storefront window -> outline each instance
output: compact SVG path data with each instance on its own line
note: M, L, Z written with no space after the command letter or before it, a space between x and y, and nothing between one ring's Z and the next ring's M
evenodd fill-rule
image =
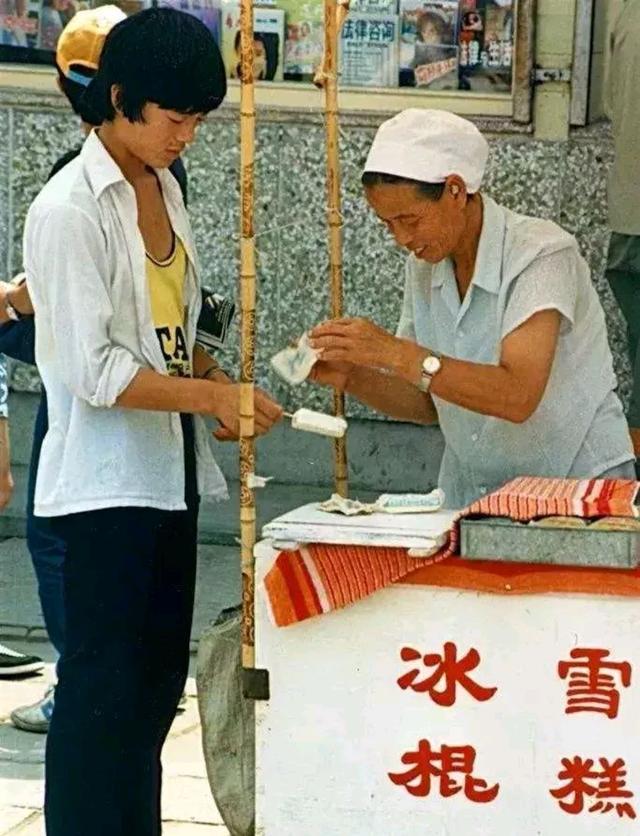
M417 88L431 92L453 91L511 93L517 0L352 0L349 16L341 34L341 86L356 88ZM280 0L257 4L254 11L256 77L263 82L310 82L321 59L323 7L322 0ZM103 3L81 0L0 0L0 61L52 64L57 39L64 26L78 10ZM167 5L195 15L206 24L219 42L230 78L237 78L239 59L239 2L232 0L122 0L116 4L129 14L151 5Z

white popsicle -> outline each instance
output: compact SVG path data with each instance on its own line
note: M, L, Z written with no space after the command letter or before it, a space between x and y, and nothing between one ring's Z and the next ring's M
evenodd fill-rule
M347 423L344 418L330 415L304 408L301 408L294 413L287 416L291 418L293 428L304 431L311 432L330 437L338 438L343 437L347 429Z

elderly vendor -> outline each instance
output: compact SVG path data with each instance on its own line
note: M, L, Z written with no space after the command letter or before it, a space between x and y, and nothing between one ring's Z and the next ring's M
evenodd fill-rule
M396 336L365 319L329 320L311 331L311 345L323 352L312 374L316 381L342 390L373 408L398 419L421 424L439 423L446 441L439 481L450 507L461 507L518 475L635 478L633 449L621 404L615 392L616 382L602 308L575 239L554 223L516 214L479 192L489 152L486 140L470 122L446 112L409 108L383 124L374 139L362 179L368 203L402 248L408 250L403 307ZM419 455L419 450L407 449L407 456Z

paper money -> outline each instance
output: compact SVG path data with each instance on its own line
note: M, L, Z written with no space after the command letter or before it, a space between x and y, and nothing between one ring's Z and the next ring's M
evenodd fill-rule
M329 500L323 502L318 505L320 510L331 513L338 513L346 516L350 516L362 514L371 514L374 510L374 506L370 504L366 504L356 500L346 498L334 493Z
M360 514L384 513L389 514L428 513L441 510L444 505L445 499L444 492L440 489L436 489L428 494L383 494L373 503L365 503L355 500L344 498L336 494L318 506L321 510L333 513L338 513L348 516Z
M313 366L319 357L319 353L310 347L308 334L304 333L296 345L288 347L277 353L271 360L271 365L278 375L291 385L298 385L305 381L309 375Z

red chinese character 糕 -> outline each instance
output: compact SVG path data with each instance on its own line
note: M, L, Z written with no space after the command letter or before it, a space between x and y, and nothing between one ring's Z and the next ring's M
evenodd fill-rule
M622 687L629 687L631 682L631 665L627 662L604 661L610 654L609 650L576 648L569 653L573 661L561 661L558 665L558 673L561 679L568 679L567 704L565 714L581 712L600 712L612 719L617 718L620 699L620 694L616 687L615 677L606 670L618 673Z
M565 758L561 761L563 768L558 774L558 779L567 783L554 790L550 790L550 794L557 799L562 810L576 816L585 810L585 797L596 800L587 810L591 813L607 813L615 809L620 818L626 816L632 819L636 818L636 811L630 802L622 800L632 798L634 793L626 788L626 765L624 760L620 758L612 762L605 758L599 758L600 769L595 768L594 759L584 759L576 755L573 759Z
M433 778L439 779L439 791L441 796L445 798L453 796L462 791L469 800L478 803L489 803L497 797L499 790L499 783L489 788L487 782L482 779L474 777L472 773L475 762L476 752L472 746L451 746L443 745L441 751L432 750L430 742L424 739L419 741L417 752L406 752L401 759L403 764L411 768L404 773L387 773L394 784L404 787L412 795L419 797L428 797L431 791ZM452 777L452 773L465 777L461 784Z
M420 668L414 668L396 681L403 690L410 688L417 693L428 693L432 700L440 706L452 706L456 700L456 685L460 685L477 701L487 701L497 692L497 687L489 688L480 685L468 676L469 672L475 669L480 664L480 655L474 647L461 659L457 660L457 647L453 642L447 642L444 646L444 652L442 656L434 653L422 655L419 651L409 647L403 647L400 654L403 661L410 662L422 660L424 666L436 669L420 681ZM442 679L444 684L440 690L435 689Z

